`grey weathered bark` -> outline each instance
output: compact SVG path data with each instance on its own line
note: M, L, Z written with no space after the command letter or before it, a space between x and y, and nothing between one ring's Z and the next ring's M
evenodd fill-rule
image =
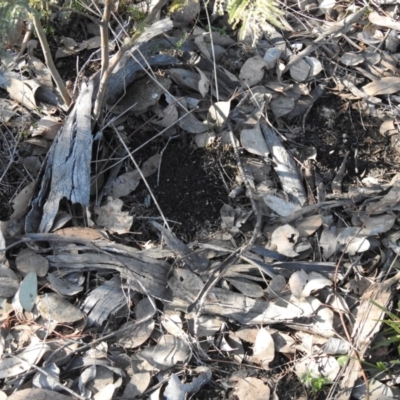
M307 199L305 189L297 167L292 155L286 150L278 137L271 128L268 127L265 123L261 123L261 128L268 147L270 151L274 164L273 166L281 182L283 190L288 194L289 198L292 202L303 206Z
M91 117L93 86L93 82L83 84L76 106L68 116L62 128L52 146L47 162L45 174L42 180L42 185L38 197L32 202L32 208L27 217L26 232L47 232L51 230L61 199L66 198L72 202L87 205L90 199L90 170L92 139Z

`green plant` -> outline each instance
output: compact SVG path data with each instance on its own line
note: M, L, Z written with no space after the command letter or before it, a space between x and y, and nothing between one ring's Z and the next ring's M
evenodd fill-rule
M387 314L388 318L380 321L389 327L382 332L386 337L386 339L379 341L375 347L388 346L386 345L394 344L397 348L398 353L400 356L400 318L394 313L383 307L375 302L371 300L371 303L382 310ZM400 309L400 303L398 303L397 308Z
M319 393L331 383L329 379L325 377L321 376L316 376L311 373L312 372L307 372L302 376L301 381L306 387L310 388L310 390L313 395L317 395Z
M380 361L379 360L376 364L376 369L377 367L378 371L383 372L387 372L388 370L388 368L384 362Z
M258 33L260 33L259 23L260 23L266 20L276 27L282 27L283 25L280 19L283 15L283 11L278 6L277 0L226 0L225 6L219 8L219 13L225 8L229 15L228 23L230 23L234 29L241 23L241 26L239 30L239 39L243 40L248 30L252 32L254 38L253 43L256 41Z
M182 47L186 40L187 40L188 35L189 34L185 32L181 38L176 42L175 46L177 50L182 50Z
M212 32L215 32L220 33L221 36L226 36L228 35L227 31L227 27L226 26L220 27L222 28L206 25L206 30L208 30L209 32L210 28Z
M0 45L1 51L5 48L11 47L19 40L22 30L23 17L27 15L27 10L29 9L29 5L27 0L17 0L13 2L6 0L0 0Z
M142 10L139 8L131 6L128 6L126 12L127 10L127 14L135 21L143 21L146 16L146 12Z
M84 12L85 10L85 8L81 1L73 0L71 3L71 8L73 8L77 10L77 11Z

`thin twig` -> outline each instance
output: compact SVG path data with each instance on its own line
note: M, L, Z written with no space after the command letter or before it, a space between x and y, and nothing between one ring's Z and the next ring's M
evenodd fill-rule
M71 100L65 85L57 69L54 64L47 39L40 21L40 19L34 10L30 15L37 35L41 44L45 60L48 68L64 102L65 106L69 107Z
M260 214L258 211L257 205L255 199L253 190L248 179L246 175L240 158L239 151L236 141L234 137L232 128L230 122L226 122L228 127L231 141L236 159L237 165L241 175L242 175L242 179L245 184L247 190L248 196L250 200L253 211L256 217L256 224L253 233L252 237L249 242L246 246L246 249L241 252L243 252L253 247L260 231L261 231L262 219Z
M160 214L163 219L163 221L168 230L171 231L171 229L169 226L168 222L165 217L163 212L160 207L157 200L154 195L145 177L144 176L132 154L123 140L119 132L115 129L116 134L122 145L124 147L128 154L129 158L130 158L141 177L147 188Z
M219 100L219 91L218 87L217 70L216 58L214 45L214 41L212 33L212 27L207 6L207 1L203 0L205 10L209 29L210 40L212 56L213 65L213 69L215 86L215 91L217 103Z
M32 36L33 28L33 24L30 22L27 23L27 28L22 42L20 50L16 58L15 57L15 62L18 62L21 58L27 48L28 43L30 40Z
M20 362L28 364L33 368L40 372L42 374L49 378L51 378L55 381L57 382L57 379L50 375L47 371L24 359L15 355L9 354L9 356L20 361ZM58 388L61 388L69 393L73 396L81 400L86 400L86 398L81 396L68 387L63 385L60 382Z
M167 0L160 0L147 17L146 17L141 26L138 30L128 42L121 46L120 50L116 53L114 57L110 60L108 68L104 70L100 81L99 88L93 113L94 120L98 120L102 114L102 108L104 104L107 85L110 78L112 72L117 65L121 60L125 53L132 49L141 35L144 31L146 27L150 24L161 9L165 4ZM108 43L104 44L108 46Z
M110 18L111 10L112 0L105 0L105 2L102 19L100 23L101 47L101 72L100 76L102 78L109 65L109 45L108 26Z

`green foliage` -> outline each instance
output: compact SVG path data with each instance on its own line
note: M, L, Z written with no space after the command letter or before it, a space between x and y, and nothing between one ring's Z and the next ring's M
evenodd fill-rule
M388 315L388 319L380 321L389 327L382 333L386 336L386 339L378 343L376 347L385 346L393 344L397 347L398 353L400 356L400 318L394 313L383 307L375 302L371 300L371 303L382 310ZM400 302L396 308L400 309Z
M130 17L135 21L140 21L144 20L146 16L146 12L136 7L131 6L127 7L127 12Z
M341 367L345 367L346 366L348 361L349 361L350 357L346 355L342 355L344 356L339 356L337 359L337 361Z
M239 39L243 40L248 29L250 29L253 33L255 37L259 31L258 23L262 22L266 20L276 27L281 27L282 25L279 19L283 14L282 10L280 10L276 0L227 0L226 9L228 13L229 17L228 23L232 24L234 29L241 22L242 24L239 30Z
M177 50L182 50L182 47L185 42L186 42L188 35L187 33L184 33L182 37L176 42L175 46Z
M71 4L71 8L73 8L77 10L78 11L83 12L85 11L85 7L83 6L81 1L73 0L72 0Z
M227 31L227 27L226 26L220 27L222 28L217 27L213 27L213 26L206 25L206 30L210 30L210 27L212 32L216 32L220 34L222 36L226 36L228 35Z
M327 387L327 385L331 384L330 380L328 378L321 376L315 376L310 372L307 373L302 376L301 381L301 382L310 389L312 394L316 395L321 392L321 391Z
M387 372L388 370L388 369L385 363L381 361L378 361L376 364L376 369L377 367L378 371L383 372Z
M134 2L130 0L120 0L118 9L118 13L121 15L128 15L132 20L136 22L144 20L147 14L146 10L149 5L147 0L147 3L146 1L147 7L142 4L137 4Z
M12 1L6 0L0 0L0 42L1 50L11 47L17 42L22 31L22 22L24 17L27 16L27 12L30 8L29 5L28 0L16 0Z
M17 43L21 36L23 21L28 19L30 14L34 12L38 12L40 17L45 20L44 29L47 34L53 34L54 30L52 26L46 22L50 21L50 10L49 5L52 0L0 0L0 43L1 51L11 47Z

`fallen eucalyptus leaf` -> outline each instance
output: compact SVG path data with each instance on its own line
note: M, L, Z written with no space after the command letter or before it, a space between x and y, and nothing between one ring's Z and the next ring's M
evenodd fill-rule
M398 92L400 89L400 77L383 77L380 79L372 82L362 87L362 89L367 95L371 96L375 96L385 94L392 94Z
M305 57L304 59L310 67L309 78L316 77L323 69L323 67L321 63L317 58L313 57ZM326 0L329 1L331 0Z
M40 120L36 122L35 127L32 127L32 131L31 136L33 137L37 136L41 136L48 140L53 140L56 136L58 132L62 125L58 118L53 117L49 116L44 116Z
M16 295L23 309L29 312L33 309L35 302L37 294L37 276L35 272L29 272L25 277L21 283L18 291Z
M264 138L263 134L262 134L259 121L252 128L248 129L244 129L241 131L240 140L243 147L250 153L262 156L263 157L267 157L269 153L269 150Z
M292 78L293 79L298 82L304 82L309 77L311 69L310 65L303 59L304 60L301 60L290 68L290 74Z
M142 178L141 173L137 170L125 173L117 177L113 184L111 188L110 195L115 199L125 196L132 192L136 189L140 182ZM160 164L161 156L158 154L154 154L156 155L152 156L144 162L140 169L142 175L146 178L150 176L155 173L158 169Z
M255 342L253 346L253 353L250 359L253 362L261 365L265 370L269 370L269 363L274 359L275 355L275 347L273 339L270 333L265 329L261 328L258 332Z
M283 217L288 217L301 208L300 206L285 200L280 197L276 196L272 194L268 194L263 197L264 201L269 208L277 214Z
M9 400L50 400L48 399L55 400L71 400L71 396L67 396L50 390L44 389L32 388L27 389L23 389L15 392L10 396L6 398Z
M370 247L370 243L367 238L367 235L360 233L360 228L356 227L347 227L341 231L337 238L338 243L346 246L345 251L351 255L355 255L357 253L361 253L367 251Z
M230 112L231 102L229 101L219 101L210 106L209 111L211 117L215 122L216 120L217 125L224 125L226 122L228 118Z
M252 87L260 83L264 76L266 63L260 56L254 56L256 57L249 58L243 65L240 71L239 78L242 83L246 86Z
M121 211L123 206L123 201L119 199L113 199L112 197L108 197L107 204L100 207L95 207L93 212L97 215L96 220L97 225L105 228L111 231L121 234L128 232L133 222L133 216L129 216L129 213Z
M18 256L16 258L16 265L17 269L27 275L30 272L35 272L38 277L42 277L46 276L49 268L49 264L47 259L39 254L36 254L31 248L26 248L19 252Z
M0 363L0 379L9 378L23 373L29 370L32 366L32 364L35 365L40 361L44 353L51 349L47 344L43 343L33 343L33 342L21 352L17 354L18 358L13 358L11 357L3 359Z
M360 54L358 54L351 52L350 52L343 53L340 60L344 65L349 66L355 66L364 62L365 61L364 57Z
M167 400L183 400L191 393L195 393L212 378L212 374L210 368L206 367L197 367L193 372L201 372L199 376L192 379L192 382L184 384L180 382L179 378L173 372L171 375L170 381L165 389L164 394Z
M276 228L271 236L271 244L276 247L277 251L281 254L285 255L289 257L295 257L299 255L293 249L294 245L297 241L299 235L298 231L291 226L287 224Z
M41 367L45 373L38 371L35 375L33 379L33 385L38 388L59 391L63 391L63 386L60 382L60 370L54 362L52 364Z
M199 73L201 77L201 78L198 84L198 89L203 98L206 97L207 94L209 90L210 84L210 83L207 77L203 71L201 71L197 66L196 68Z
M275 117L278 118L288 114L294 109L295 103L294 98L283 95L276 96L278 97L273 98L270 104Z
M142 396L144 391L148 388L151 378L151 374L148 372L137 372L132 375L131 380L127 384L124 390L122 397L132 399Z
M270 390L268 386L264 384L264 383L261 379L250 377L246 377L248 378L240 379L239 380L235 388L234 393L238 398L240 400L249 400L247 399L256 400L265 400L270 398Z
M400 31L400 23L397 21L389 17L382 15L378 14L378 12L374 11L370 13L369 12L368 18L371 23L376 25L381 26L398 31Z
M163 335L158 341L157 345L148 347L138 353L139 358L143 358L160 370L166 370L180 362L186 362L188 359L191 353L189 345L181 339L171 335Z
M59 295L55 293L48 293L39 297L39 301L37 303L37 307L43 318L50 320L54 320L60 323L72 323L80 320L85 316L80 309Z

